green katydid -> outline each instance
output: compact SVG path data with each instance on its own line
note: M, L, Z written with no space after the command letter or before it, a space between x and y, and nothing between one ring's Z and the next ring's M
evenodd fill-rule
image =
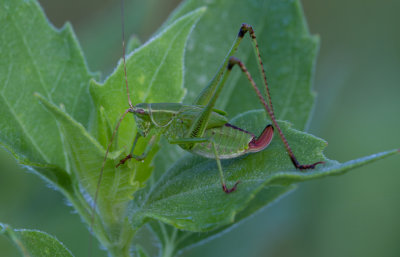
M264 68L255 34L252 26L243 23L235 40L223 63L214 77L197 98L191 106L179 103L140 103L134 106L131 101L129 91L126 68L124 27L122 27L123 55L124 73L129 107L123 114L117 124L109 144L100 174L98 183L100 184L102 174L109 149L120 123L128 113L133 113L138 131L137 131L129 154L119 162L118 166L133 158L139 161L145 159L154 144L154 135L143 153L139 155L134 154L136 144L140 138L148 136L151 131L165 135L170 144L176 144L186 151L208 158L215 159L218 167L222 188L225 193L230 193L236 190L239 180L230 189L226 185L220 159L228 159L263 150L269 145L273 136L275 126L292 162L296 168L302 170L315 168L321 161L311 164L299 164L276 120ZM214 109L215 104L226 81L232 69L237 64L246 76L272 121L273 125L267 125L259 137L249 132L230 124L222 111ZM254 52L256 56L266 89L266 94L268 98L268 104L266 101L246 67L239 59L233 56L246 33L250 35ZM97 197L96 191L95 202Z
M94 214L102 176L109 151L115 136L122 121L128 113L132 113L135 119L137 131L129 154L118 163L116 167L122 165L130 159L144 160L154 145L156 135L163 134L171 144L176 144L183 149L197 155L216 160L223 191L228 194L236 190L239 180L231 188L227 187L220 159L228 159L265 150L272 140L275 126L294 166L299 170L314 169L317 165L325 162L320 161L310 164L300 164L296 158L276 120L264 68L255 34L252 26L245 24L241 25L239 32L222 64L214 77L199 95L192 105L188 105L180 103L140 103L134 106L130 97L126 68L123 5L123 0L121 2L123 64L126 89L129 107L121 116L114 130L107 148L99 176L92 209L91 228L94 224ZM229 123L224 112L214 108L215 104L228 77L236 64L246 76L274 125L267 125L261 134L257 137L253 134ZM255 82L244 64L234 55L243 38L247 33L251 36L253 51L258 61L258 65L265 87L268 103L262 95ZM136 144L141 137L147 137L149 133L153 135L144 152L139 155L134 153Z

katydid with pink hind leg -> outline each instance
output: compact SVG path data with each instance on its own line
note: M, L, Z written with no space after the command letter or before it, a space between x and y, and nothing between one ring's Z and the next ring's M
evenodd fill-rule
M123 13L123 1L121 1L123 63L125 83L128 101L128 107L119 119L109 142L100 171L92 208L91 229L94 223L94 216L99 190L108 153L122 121L128 113L133 113L137 129L129 154L115 166L118 167L131 159L138 161L144 160L154 145L156 136L161 134L165 136L170 144L176 144L183 149L197 155L216 160L221 184L223 191L228 194L233 192L237 189L238 181L231 187L226 184L220 159L229 159L261 151L269 145L273 137L274 127L277 131L295 168L302 170L314 169L316 165L324 163L320 161L310 164L299 164L276 120L266 77L254 30L250 25L242 24L232 46L215 76L203 90L192 105L177 103L141 103L133 105L130 96L127 75L125 55L125 43ZM273 125L267 125L263 131L258 137L247 131L229 123L225 112L214 108L216 102L232 70L237 64L246 77L272 121ZM258 65L265 87L267 100L263 97L254 80L244 64L234 55L246 33L250 36L254 53L258 61ZM144 151L140 153L135 153L135 148L140 138L149 136L151 131L152 137Z
M139 161L144 159L151 148L154 140L151 140L145 151L140 155L134 154L135 145L140 137L146 137L153 128L165 135L171 144L178 144L182 149L207 158L213 158L217 161L223 192L230 193L235 190L238 182L230 189L226 186L220 160L234 158L249 153L261 151L267 147L272 139L275 126L292 162L296 168L301 170L312 169L323 161L304 165L299 163L292 151L276 120L269 91L266 77L253 28L247 24L242 24L232 47L216 75L198 97L192 105L186 105L179 103L141 103L133 106L128 92L129 109L125 111L124 117L128 112L133 114L138 128L130 153L120 161L117 167L132 158ZM228 123L225 112L213 108L232 69L237 64L246 76L272 121L273 125L267 125L261 135L257 137L251 133ZM233 56L246 33L249 33L253 43L254 52L259 62L259 67L263 77L269 103L265 100L252 77L243 63L237 58ZM128 91L128 83L126 73L125 55L123 59L124 63L126 86Z
M156 140L150 141L143 153L134 154L136 144L141 137L147 137L151 131L165 135L169 143L178 145L183 149L197 155L216 160L218 167L222 188L225 193L230 193L235 190L239 181L229 189L226 185L220 160L234 158L249 153L257 152L266 148L272 140L274 127L278 130L279 135L295 168L302 170L311 169L324 162L319 161L312 164L299 164L276 120L264 68L254 30L249 24L242 24L230 50L215 76L199 95L192 105L187 105L179 103L140 103L134 106L130 98L126 67L125 52L125 42L123 12L123 1L121 1L123 55L124 75L129 107L121 117L117 124L110 141L99 176L98 187L100 184L105 162L110 147L121 122L128 113L133 113L138 131L137 131L129 154L118 163L117 167L123 164L130 159L144 160ZM257 137L251 133L228 123L225 112L213 108L230 73L236 64L245 74L263 106L270 117L273 125L267 125L262 133ZM238 58L233 57L246 33L251 37L253 51L258 61L258 65L265 87L268 102L264 98L246 67ZM97 196L96 191L95 200Z

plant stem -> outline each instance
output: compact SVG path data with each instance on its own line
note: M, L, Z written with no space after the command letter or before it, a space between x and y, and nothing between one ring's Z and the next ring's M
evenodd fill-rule
M167 231L165 229L165 225L160 222L159 223L160 225L164 235L164 244L161 245L163 246L162 253L162 257L173 257L175 252L175 241L177 233L177 229L173 229L173 231L171 235L168 235Z
M173 243L167 243L165 246L165 247L162 252L162 257L173 257L174 252L175 248Z
M121 231L121 233L118 241L114 244L110 243L109 245L106 245L106 247L112 257L132 257L131 254L131 243L134 236L136 232L136 230L132 229L130 225L126 222Z

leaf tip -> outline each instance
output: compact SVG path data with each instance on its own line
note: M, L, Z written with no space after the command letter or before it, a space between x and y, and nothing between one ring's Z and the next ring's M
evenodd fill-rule
M205 12L207 9L207 7L206 6L202 6L190 12L183 16L183 17L193 15L194 18L198 20Z
M1 234L5 233L7 226L6 224L0 223L0 234Z
M201 13L204 13L207 9L207 7L205 6L201 6L203 7L199 7L197 10Z

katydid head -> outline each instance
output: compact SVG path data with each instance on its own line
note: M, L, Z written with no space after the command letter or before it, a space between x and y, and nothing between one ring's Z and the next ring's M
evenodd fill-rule
M181 104L175 103L139 103L129 110L129 112L133 113L135 118L136 126L140 134L145 137L149 132L153 128L164 128L170 125L181 108Z
M140 103L130 108L130 113L131 111L134 115L137 131L141 136L146 137L150 131L152 127L152 124L151 119L149 114L149 110L148 105L150 104L144 103Z

